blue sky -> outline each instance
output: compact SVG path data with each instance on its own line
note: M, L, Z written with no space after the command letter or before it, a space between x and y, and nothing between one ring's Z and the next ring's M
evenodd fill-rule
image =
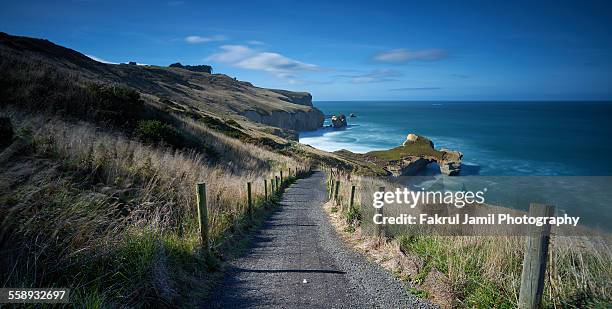
M22 1L0 4L0 32L44 38L97 58L112 62L136 61L143 64L166 65L176 62L187 64L212 64L214 70L262 86L311 92L316 100L611 100L612 94L612 1L507 1L381 1L117 1Z

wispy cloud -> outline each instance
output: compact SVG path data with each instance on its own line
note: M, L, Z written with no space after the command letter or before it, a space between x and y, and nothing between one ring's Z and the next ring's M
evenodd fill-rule
M217 35L205 37L196 35L190 35L192 36L188 36L184 39L186 43L193 44L205 43L209 42L222 41L228 39L224 36L222 35Z
M253 70L265 71L281 78L291 78L295 77L297 73L307 71L316 71L320 68L315 65L306 63L292 59L278 53L260 51L244 45L224 45L220 47L221 51L208 57L207 60L221 62L235 67Z
M348 78L351 82L355 84L374 83L397 81L396 77L402 76L402 73L395 70L389 69L382 69L376 70L370 72L357 74L347 75L338 75L338 77L344 78Z
M448 54L446 50L440 49L434 49L412 50L401 48L399 49L394 49L379 53L373 56L373 60L377 62L390 63L404 63L412 61L432 61L441 59L445 58Z
M388 89L391 91L403 91L428 90L439 90L443 88L439 87L402 87L404 88L400 88Z
M90 55L86 54L84 55L91 59L102 63L111 64L119 64L117 63L113 62L100 58Z
M255 40L254 40L247 41L247 44L252 45L265 45L265 43L261 41Z

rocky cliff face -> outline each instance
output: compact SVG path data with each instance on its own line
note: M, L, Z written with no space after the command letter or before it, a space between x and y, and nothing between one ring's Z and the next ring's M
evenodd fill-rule
M386 170L393 176L397 177L402 176L416 175L421 171L425 169L427 165L434 161L426 158L416 157L409 157L398 160L389 161L384 168Z
M308 106L312 106L312 97L310 93L304 92L294 92L286 90L276 89L267 89L276 93L283 95L277 98L281 100L289 102L295 104Z
M315 108L311 108L305 111L299 110L291 112L283 111L259 112L251 110L247 110L242 114L250 120L281 128L298 131L311 131L322 127L324 119L324 114L319 110Z
M442 148L440 151L444 153L443 159L436 160L440 168L441 173L447 175L452 176L459 175L461 168L461 160L463 155L462 152L449 150Z

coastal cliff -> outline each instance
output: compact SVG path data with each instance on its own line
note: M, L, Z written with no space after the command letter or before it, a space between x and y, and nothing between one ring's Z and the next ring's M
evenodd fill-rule
M315 108L308 109L310 110L285 111L281 110L263 111L258 112L253 110L248 110L242 113L244 116L253 121L285 129L288 129L296 131L310 131L318 129L323 125L324 115L321 111Z

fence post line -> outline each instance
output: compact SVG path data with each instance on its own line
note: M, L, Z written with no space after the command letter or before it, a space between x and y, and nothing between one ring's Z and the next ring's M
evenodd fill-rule
M198 218L201 240L202 248L207 255L209 249L208 244L209 240L208 239L208 227L209 229L208 222L207 204L206 193L206 187L205 183L197 183L197 198Z
M280 186L279 181L279 177L277 176L275 176L275 181L276 191L278 192Z
M264 197L266 201L268 198L268 190L267 181L266 179L262 180L264 181Z
M280 178L281 186L283 183L283 177L284 179L283 175L283 171L281 169L280 174Z
M272 178L271 177L270 182L271 196L275 193L274 184L274 178Z
M518 308L523 309L534 309L540 307L544 287L546 267L550 237L551 224L546 224L540 227L534 225L530 227L529 235L526 242L521 281ZM529 210L529 217L549 217L554 215L554 206L550 205L531 203Z
M375 232L377 237L382 237L383 235L383 226L378 224L375 224ZM383 214L383 208L381 207L379 208L375 208L376 214L382 216ZM381 187L383 186L379 187L379 192L385 192L385 187Z
M355 185L352 185L351 189L350 202L349 207L349 211L353 209L354 207L354 199L356 187Z
M333 196L334 186L334 181L330 173L329 188L330 186L329 193L329 200L331 200Z
M247 182L247 189L248 201L247 199L248 205L248 209L249 216L252 216L253 214L253 208L252 197L251 182Z
M336 180L336 182L334 194L334 200L336 205L338 205L338 197L340 184L340 180Z

